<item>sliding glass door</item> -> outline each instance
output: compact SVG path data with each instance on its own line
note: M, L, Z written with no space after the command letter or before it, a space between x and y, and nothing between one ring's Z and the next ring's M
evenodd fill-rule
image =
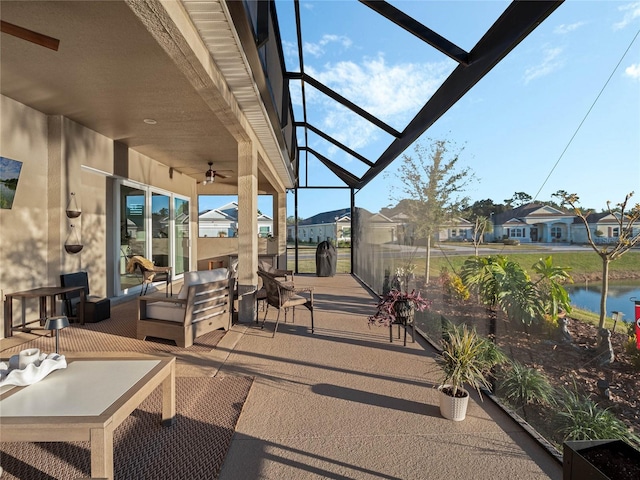
M188 270L189 266L190 236L190 226L189 201L182 198L175 198L174 201L175 243L175 249L174 268L176 276Z
M152 229L151 258L156 266L170 266L170 230L170 196L154 192L151 195L151 217Z
M140 272L127 267L132 257L138 255L153 261L156 266L173 266L173 278L180 276L189 269L190 245L189 199L167 192L161 192L144 185L139 185L123 180L119 185L118 204L118 221L120 225L119 242L119 273L117 277L119 281L117 291L124 294L139 290L142 278Z

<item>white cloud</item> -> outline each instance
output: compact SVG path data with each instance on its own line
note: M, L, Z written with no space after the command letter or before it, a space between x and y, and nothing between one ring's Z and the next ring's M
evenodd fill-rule
M640 80L640 64L633 64L631 65L625 69L625 75L631 77L631 78L636 80Z
M640 2L634 2L618 7L618 11L624 12L622 20L618 22L613 25L614 30L619 30L625 28L635 20L640 18Z
M563 24L559 25L554 29L554 33L562 35L570 33L585 25L585 22L574 22L576 23L568 24Z
M320 40L316 43L305 42L303 46L304 53L310 54L315 57L321 57L325 52L325 48L327 45L335 43L341 45L345 49L349 49L352 45L351 39L345 36L341 36L328 34L324 34Z
M563 49L559 47L543 49L544 57L540 63L525 70L524 77L525 84L526 84L533 80L550 74L563 66L564 62L560 56L563 50Z
M383 55L380 54L374 58L365 58L359 63L348 61L325 64L321 70L308 66L306 72L323 84L340 94L371 114L392 125L399 124L400 131L431 96L454 67L451 62L425 63L407 63L388 65ZM376 127L355 113L314 89L306 88L306 98L308 103L322 108L322 124L315 124L335 139L356 150L374 143L380 135L385 135Z

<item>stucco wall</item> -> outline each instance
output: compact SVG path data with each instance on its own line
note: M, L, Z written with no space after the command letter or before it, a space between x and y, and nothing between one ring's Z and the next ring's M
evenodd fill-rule
M0 291L4 305L4 294L53 283L53 279L47 267L49 260L48 204L47 199L48 178L47 117L40 113L6 97L0 95L0 155L23 163L12 209L0 209ZM18 302L14 302L14 318L20 318L20 310ZM35 307L29 304L29 312Z
M0 292L4 301L4 294L44 286L59 285L61 273L84 270L89 272L91 294L113 296L113 280L114 244L117 239L113 232L118 231L114 225L113 202L110 192L114 174L191 198L191 239L197 239L197 201L195 180L185 175L175 175L171 179L167 167L64 117L45 115L7 97L0 95L0 155L23 163L20 177L12 209L0 209ZM73 255L65 252L64 245L71 230L73 224L83 248L80 253ZM75 195L77 205L82 213L78 218L70 219L65 215L72 191ZM27 304L27 318L32 319L38 307L36 300ZM196 268L197 246L195 240L192 244L192 263L190 269ZM14 302L14 323L21 320L19 302Z

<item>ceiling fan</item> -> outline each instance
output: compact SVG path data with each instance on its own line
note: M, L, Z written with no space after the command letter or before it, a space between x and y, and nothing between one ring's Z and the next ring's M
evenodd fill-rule
M214 162L208 162L209 168L205 173L205 180L201 182L197 182L200 184L200 183L204 185L212 183L214 183L216 177L224 178L228 178L228 176L224 175L223 175L212 169L213 163Z
M2 32L16 37L56 51L58 50L60 41L52 37L27 29L4 21L0 20L0 31Z

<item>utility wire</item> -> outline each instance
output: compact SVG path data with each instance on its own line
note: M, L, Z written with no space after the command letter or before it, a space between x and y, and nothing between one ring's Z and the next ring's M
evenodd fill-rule
M535 201L556 168L584 123L607 86L620 65L640 33L640 30L638 30L625 51L616 65L602 88L588 110L564 149L538 191L534 197L533 201Z

